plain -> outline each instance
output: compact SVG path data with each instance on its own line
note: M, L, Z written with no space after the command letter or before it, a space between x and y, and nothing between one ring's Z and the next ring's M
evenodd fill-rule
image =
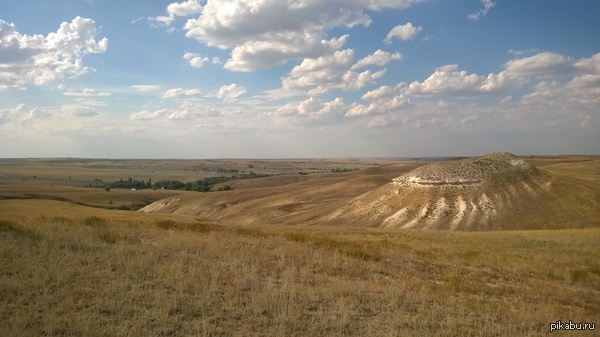
M252 226L170 213L147 213L122 210L110 206L143 204L182 193L185 197L233 194L244 190L243 185L258 182L238 181L233 191L203 193L159 190L124 190L37 184L36 178L62 175L67 183L75 178L73 171L46 169L27 171L27 178L0 185L0 336L240 336L341 335L406 336L546 336L555 321L594 322L600 315L600 228L468 232L444 230L414 230L366 227L358 223L333 226L264 223ZM298 184L303 189L322 187L325 183L364 182L344 194L348 198L392 178L398 165L419 166L422 162L366 164L369 160L311 164L298 160L296 173L263 178L264 186ZM543 170L598 185L600 174L598 158L561 157L552 159L536 158L530 160ZM135 176L140 168L97 179L96 175L109 167L85 175L90 182ZM2 179L18 170L13 164L0 166ZM592 336L593 331L560 331L553 334ZM311 174L297 174L310 167L314 169ZM260 169L269 170L267 160ZM252 186L258 194L263 189Z

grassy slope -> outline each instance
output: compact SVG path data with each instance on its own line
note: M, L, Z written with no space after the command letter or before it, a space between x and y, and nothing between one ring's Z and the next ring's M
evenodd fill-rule
M16 200L0 200L0 336L258 336L321 335L392 336L546 336L549 331L549 324L556 321L595 322L600 315L600 228L546 231L469 232L370 229L353 227L284 226L240 227L234 223L206 224L189 217L157 213L151 214L94 208L53 200ZM3 184L2 194L45 193L105 204L105 190L63 189L49 191L47 186L8 191ZM575 174L593 184L599 182L597 171L577 165L559 165L560 173L569 178ZM139 195L117 191L123 203L136 201ZM591 336L593 332L568 332L554 335ZM545 161L542 168L554 173L551 162ZM287 178L281 177L276 185L289 183Z
M461 195L467 204L473 202L478 203L484 191L494 201L493 205L499 207L494 214L481 212L465 216L459 228L468 230L481 229L546 229L600 227L600 175L591 174L600 170L600 162L582 158L577 161L569 157L570 163L552 164L551 160L544 160L542 168L548 171L535 181L517 176L500 178L483 191L476 188L471 194L468 190L445 191L435 194L436 190L410 189L398 195L387 185L393 178L410 171L424 163L404 163L354 172L301 175L289 175L231 182L234 191L222 193L189 194L163 207L155 207L152 211L173 212L221 221L252 225L273 224L285 225L310 224L351 225L357 221L364 226L380 226L384 218L405 207L410 206L412 218L426 205L432 206L443 197L455 208L456 196ZM452 221L453 214L450 210L437 226L444 227ZM560 165L561 173L553 173L554 165ZM523 187L524 182L529 190Z
M1 202L0 232L0 336L165 336L195 335L230 336L348 335L365 336L546 336L550 322L570 320L591 323L600 316L600 229L469 233L444 231L407 231L355 228L307 227L265 227L257 228L209 225L172 215L101 210L53 201L30 200ZM590 331L580 334L569 332L569 336L590 336ZM65 208L59 216L51 211L61 206Z
M0 199L10 200L13 199L29 199L52 200L63 201L76 204L94 207L113 209L131 209L136 210L154 201L176 195L191 193L187 191L157 190L147 189L132 191L125 189L111 189L107 191L101 188L90 188L67 186L37 185L18 184L0 184Z

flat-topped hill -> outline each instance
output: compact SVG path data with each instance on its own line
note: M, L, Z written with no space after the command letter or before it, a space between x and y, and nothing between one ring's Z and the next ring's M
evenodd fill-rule
M524 161L509 153L505 152L498 152L489 154L485 156L474 159L466 159L440 162L427 165L418 168L392 180L397 184L401 186L414 184L421 185L436 185L440 186L449 185L469 185L480 184L487 180L496 178L507 173L537 174L536 169Z
M579 227L598 222L600 201L598 186L587 185L583 182L558 176L539 170L518 157L506 152L497 152L477 158L433 163L419 167L395 178L390 183L355 200L340 217L345 218L367 218L381 226L405 228L425 228L471 230L485 230Z
M523 159L506 152L498 152L475 158L442 161L430 163L410 162L343 173L280 176L233 182L233 191L182 195L160 200L146 207L141 211L183 214L224 223L256 225L280 224L329 225L371 227L414 228L465 230L541 229L556 228L580 228L600 225L600 185L593 180L587 181L538 169ZM599 168L595 160L586 164L592 170Z

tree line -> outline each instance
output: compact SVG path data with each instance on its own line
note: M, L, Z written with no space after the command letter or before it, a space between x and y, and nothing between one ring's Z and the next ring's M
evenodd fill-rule
M147 181L130 178L123 180L122 178L118 181L105 186L105 189L110 190L111 188L128 189L158 189L181 190L204 192L209 192L214 185L237 179L248 179L266 177L271 175L265 174L259 174L251 171L251 172L238 175L226 176L208 177L198 180L190 182L184 182L176 180L165 180L152 183L151 178ZM226 185L218 189L220 190L230 190L232 189L230 185Z

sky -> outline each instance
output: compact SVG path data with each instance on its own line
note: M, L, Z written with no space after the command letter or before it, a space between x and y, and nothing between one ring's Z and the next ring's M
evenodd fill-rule
M563 154L600 154L600 0L581 0L187 0L182 2L134 0L0 0L0 157L171 158L307 158L473 156L504 150L519 155Z

